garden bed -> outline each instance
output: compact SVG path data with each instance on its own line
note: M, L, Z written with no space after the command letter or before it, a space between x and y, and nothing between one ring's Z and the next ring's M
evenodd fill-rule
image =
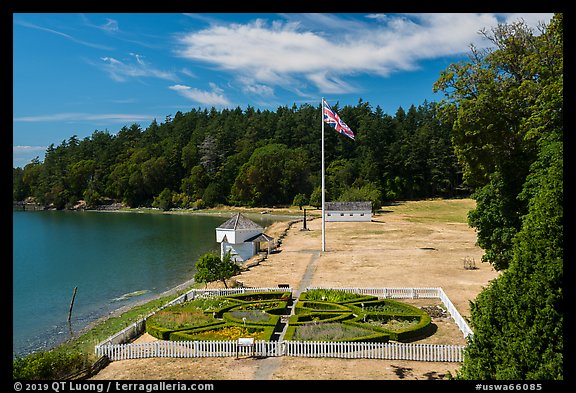
M146 320L146 331L154 337L164 340L234 340L240 337L270 340L282 313L287 307L287 299L291 292L266 292L204 298L199 298L165 308Z
M285 340L298 340L307 341L311 340L346 341L367 341L408 340L423 336L428 332L431 321L430 317L425 311L411 305L388 299L379 299L374 296L357 294L331 289L315 289L302 293L295 307L295 315L290 318L288 328L285 336Z

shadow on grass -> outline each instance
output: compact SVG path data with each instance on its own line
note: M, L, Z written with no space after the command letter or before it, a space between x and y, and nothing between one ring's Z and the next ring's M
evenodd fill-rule
M397 378L402 379L406 378L409 374L412 374L412 370L414 369L407 367L403 367L392 365L391 366L393 369L394 367L394 373L399 377Z
M426 375L426 379L429 380L440 380L445 378L447 374L443 374L433 371L425 373L424 374L425 377Z

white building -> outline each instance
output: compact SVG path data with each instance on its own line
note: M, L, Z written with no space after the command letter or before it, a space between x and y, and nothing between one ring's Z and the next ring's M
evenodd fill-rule
M273 239L263 233L263 228L257 224L245 217L241 213L237 213L236 215L216 228L216 241L220 243L221 253L221 259L229 251L231 251L232 259L237 262L243 262L260 252L261 243L267 243L269 253Z
M369 201L365 202L325 202L325 222L361 222L365 221L370 222L372 218L372 203Z

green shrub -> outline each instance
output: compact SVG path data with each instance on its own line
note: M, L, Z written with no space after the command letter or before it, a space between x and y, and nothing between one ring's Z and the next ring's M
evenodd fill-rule
M264 326L262 327L251 325L244 326L236 324L225 323L219 326L205 327L172 333L170 336L170 340L177 341L191 341L200 340L204 341L217 340L236 340L240 337L252 337L258 340L270 340L271 337L274 330L274 326Z
M28 380L53 380L62 379L66 376L90 366L88 355L75 352L71 353L58 350L34 353L24 357L18 357L13 360L13 379Z
M369 301L379 299L375 296L358 294L346 292L341 290L331 289L312 289L304 292L300 295L300 300L306 300L323 301L342 304L346 303L364 301Z
M311 313L297 314L290 317L289 322L290 325L300 325L305 324L311 322L316 322L320 323L333 322L340 321L352 318L353 316L351 312L333 313L318 312L316 313Z
M260 311L264 310L268 312L268 310L275 310L277 313L279 310L283 310L287 307L287 302L283 301L276 301L259 301L247 302L237 305L232 308L235 310L256 310Z
M369 313L361 315L351 320L350 323L366 326L376 331L384 332L389 335L391 340L400 341L409 341L425 335L431 323L431 317L423 311L421 315L392 315L381 313Z
M228 308L239 304L239 302L233 299L226 298L218 296L212 297L202 297L198 298L188 301L189 304L199 308L207 312L217 312L224 308Z
M324 312L322 311L331 312L350 312L350 307L330 302L314 301L298 301L295 307L294 311L296 314L314 312Z
M210 339L202 332L214 330L214 337L219 336L217 330L228 329L233 334L234 327L241 328L254 327L263 328L257 332L258 339L270 339L274 329L287 305L287 299L291 296L290 292L262 292L227 296L223 297L199 298L168 307L158 312L146 320L146 331L154 337L164 340L183 340ZM247 318L246 326L244 322L243 317ZM200 332L202 337L198 337Z
M317 340L328 340L330 334L321 332L323 327L312 328L307 325L334 324L338 322L361 329L367 329L374 333L361 335L354 338L347 338L343 341L365 341L410 340L424 335L432 320L425 311L411 305L388 299L379 299L374 296L369 296L330 289L315 289L303 293L295 307L293 316L289 320L289 324L295 328L285 335L285 339L304 339L299 327L306 325L305 330L318 329ZM387 325L388 321L395 321L395 326ZM341 341L344 339L335 339L332 341ZM384 322L378 323L373 322L379 320ZM336 329L330 326L326 329Z
M200 324L190 325L190 326L177 329L172 329L157 325L152 321L149 318L146 322L146 329L147 333L158 339L163 340L169 340L171 335L176 332L189 331L191 328L193 326L197 328L211 327L224 324L224 321L214 320L211 322Z
M291 292L280 291L278 292L257 292L245 293L230 295L225 296L225 298L247 302L252 302L267 301L276 300L287 301L292 297Z
M253 325L276 326L280 318L280 315L273 315L266 312L255 310L235 310L230 311L223 314L224 320L231 323L236 324L243 325L244 323L243 317L246 318L246 325Z
M361 302L348 303L347 306L354 310L355 312L372 313L382 313L398 315L399 314L420 314L420 309L411 305L388 299L380 299L380 300Z
M384 342L388 341L388 334L376 331L357 324L349 324L345 322L340 323L334 322L332 323L309 323L296 327L295 331L292 335L292 340L301 341L324 341L347 342L351 341L358 342Z

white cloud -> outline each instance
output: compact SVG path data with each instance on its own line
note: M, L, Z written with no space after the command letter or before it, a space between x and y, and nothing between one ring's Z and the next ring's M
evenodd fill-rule
M147 77L151 77L173 81L178 79L174 73L160 70L153 67L143 60L143 56L134 53L130 53L130 56L134 57L136 61L135 63L127 63L112 57L101 57L100 60L105 63L98 64L104 71L108 73L111 78L116 81L123 82L130 78Z
M84 46L91 47L97 49L106 50L110 50L114 49L104 45L83 40L62 32L60 31L48 28L31 23L24 21L18 20L13 23L21 26L42 31L50 33L64 38L68 40Z
M253 78L244 76L239 76L237 79L241 86L242 91L246 94L259 96L264 97L270 97L274 96L274 89L268 85L259 83Z
M395 72L417 69L420 61L468 53L472 43L480 48L489 44L478 32L484 28L489 29L504 19L510 22L512 15L480 14L443 14L433 13L408 15L388 14L371 14L362 19L353 19L338 15L314 15L286 16L287 21L274 21L270 23L261 19L243 24L212 24L207 28L180 36L178 55L196 62L203 62L232 73L247 90L258 91L257 86L267 86L263 91L269 92L274 85L295 91L302 88L306 81L311 82L319 91L329 93L343 93L356 91L357 87L344 79L363 73L385 77ZM550 15L540 14L539 19L545 21L550 20ZM318 29L313 27L312 19L320 21ZM536 19L536 15L523 19L532 21Z
M119 26L117 21L109 18L106 18L106 23L97 27L105 31L114 33L119 31Z
M31 162L34 158L38 157L39 160L43 160L47 146L35 146L21 145L13 146L13 168L18 167L22 168Z
M45 146L34 146L20 145L16 145L18 146L13 146L13 152L14 154L23 153L32 153L37 152L44 151L48 148Z
M191 100L205 105L224 106L229 105L230 103L223 93L223 90L214 84L210 82L211 91L202 90L188 86L179 84L170 86L168 88L174 91L186 98Z

